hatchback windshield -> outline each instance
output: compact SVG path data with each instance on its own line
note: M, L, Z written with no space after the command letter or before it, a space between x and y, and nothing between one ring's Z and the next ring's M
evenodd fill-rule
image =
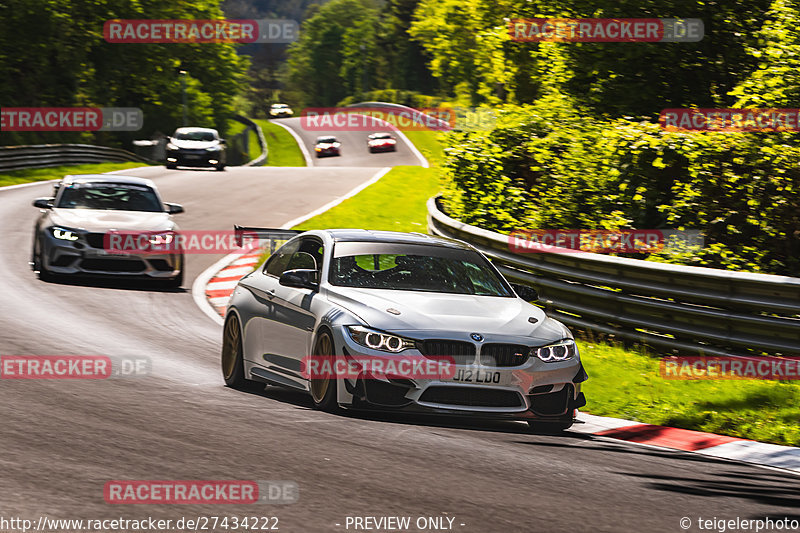
M155 192L149 187L131 184L89 183L83 184L71 184L64 187L56 207L60 208L85 209L119 210L153 212L159 212L164 210Z
M495 272L484 258L475 251L423 245L398 245L386 243L336 243L329 278L332 285L373 289L384 289L506 297L513 296L508 286Z

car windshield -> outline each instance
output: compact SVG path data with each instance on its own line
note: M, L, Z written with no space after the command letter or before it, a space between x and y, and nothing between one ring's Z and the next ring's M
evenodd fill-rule
M317 139L317 143L332 143L337 142L337 139L334 137L321 137Z
M202 141L215 141L215 136L213 132L205 131L191 131L189 132L181 132L176 134L175 138L179 140Z
M84 184L70 184L64 186L56 207L71 209L91 209L154 212L160 212L164 210L154 190L149 187L131 184L88 183Z
M274 109L283 109L289 107L285 104L275 104L271 107Z
M328 280L332 285L372 289L382 289L476 295L483 296L509 297L513 295L506 282L500 278L484 258L475 251L437 246L382 243L348 243L336 243Z
M392 138L390 134L386 133L377 133L373 135L374 140L375 139L390 139Z

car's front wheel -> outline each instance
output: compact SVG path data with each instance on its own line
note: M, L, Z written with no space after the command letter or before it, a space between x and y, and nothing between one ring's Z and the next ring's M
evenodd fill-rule
M44 262L42 258L43 249L40 238L37 237L34 243L33 260L33 270L37 272L40 280L45 281L54 281L54 275L44 266Z
M323 372L318 376L310 376L310 390L314 406L318 409L329 412L334 412L338 411L337 395L337 381L335 375L325 374ZM335 354L332 336L329 332L323 331L318 336L314 347L313 356L319 359L321 364L317 365L317 368L321 368L334 369ZM328 361L328 364L322 363L322 361Z
M241 328L237 314L231 313L226 320L224 326L221 360L223 377L227 386L240 390L256 390L259 388L263 388L263 384L245 378L244 369L242 339Z

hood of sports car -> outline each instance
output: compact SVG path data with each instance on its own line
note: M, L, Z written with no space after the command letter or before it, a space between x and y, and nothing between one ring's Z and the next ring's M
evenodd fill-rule
M89 209L73 209L53 208L49 216L50 222L54 225L72 229L80 229L92 232L102 232L110 230L119 230L162 231L171 230L175 226L169 214L162 212L155 212Z
M549 320L541 309L518 298L509 298L456 294L375 289L364 289L340 287L330 287L328 294L329 299L365 320L370 327L401 334L409 334L414 331L477 332L485 336L531 337L547 341L560 339L570 335L558 321Z

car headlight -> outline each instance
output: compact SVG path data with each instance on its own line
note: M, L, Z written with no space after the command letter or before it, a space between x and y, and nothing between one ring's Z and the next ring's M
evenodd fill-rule
M74 241L78 240L78 235L75 231L58 227L53 227L52 230L53 235L56 239L70 241Z
M222 148L219 146L213 146L215 147L210 147L206 149L207 151L212 152L218 151Z
M371 349L394 353L398 353L407 349L414 348L416 344L414 340L374 330L360 326L347 326L348 333L355 342Z
M578 353L577 345L573 339L566 339L556 343L531 349L530 355L535 356L545 362L561 362L575 357Z
M152 234L149 236L149 240L150 244L155 245L166 245L170 244L174 241L175 235L173 232L163 232L165 233Z
M178 150L178 147L175 145L171 143L167 143L166 148L166 150Z

